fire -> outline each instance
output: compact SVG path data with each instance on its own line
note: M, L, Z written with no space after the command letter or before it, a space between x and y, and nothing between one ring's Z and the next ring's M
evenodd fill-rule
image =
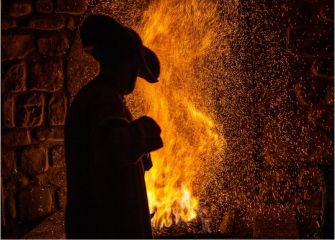
M197 217L200 200L208 178L210 165L221 157L225 143L220 125L217 122L213 100L215 86L214 81L218 74L216 68L218 59L215 55L220 54L219 43L217 39L220 30L219 26L218 5L214 2L207 0L162 0L152 2L144 14L143 19L137 28L145 44L156 52L161 62L161 69L160 82L156 84L149 84L139 79L134 95L127 99L129 107L135 116L145 114L154 118L161 127L164 144L164 148L152 153L153 167L146 175L146 181L150 210L154 215L152 222L154 227L167 227L182 221L191 221Z

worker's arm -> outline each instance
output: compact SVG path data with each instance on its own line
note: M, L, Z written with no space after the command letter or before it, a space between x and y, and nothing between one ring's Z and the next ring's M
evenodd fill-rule
M127 121L126 116L125 107L122 99L119 94L108 89L100 89L98 96L93 105L95 117L96 121L92 123L92 135L95 148L95 154L99 154L99 160L102 165L107 164L105 161L110 161L108 164L119 165L125 165L132 164L138 160L143 154L147 154L162 147L163 144L160 136L161 130L157 123L152 118L145 116L130 122Z
M151 155L149 154L145 154L142 159L145 172L146 171L148 171L152 168L153 164L151 159Z
M126 117L123 100L117 95L109 92L101 95L93 104L95 109L94 114L96 120L92 122L91 133L92 139L93 155L90 172L90 177L92 180L93 191L100 206L108 208L112 202L118 202L121 204L124 199L132 198L136 192L130 189L136 189L136 183L140 184L141 179L137 179L139 176L139 164L135 164L140 160L141 156L162 147L162 141L160 137L160 129L153 119L146 117L142 117L136 120L129 122Z
M95 158L100 160L102 165L107 163L103 161L114 161L109 163L115 166L121 166L135 163L143 154L147 154L162 147L163 145L160 135L160 129L153 119L144 116L134 121L128 122L123 118L110 117L103 119L97 126L94 133L95 153ZM149 161L143 164L150 164Z

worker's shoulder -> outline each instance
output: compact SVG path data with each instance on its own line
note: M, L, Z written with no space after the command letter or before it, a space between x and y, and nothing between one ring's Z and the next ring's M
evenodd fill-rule
M106 104L110 106L114 106L123 105L123 99L121 95L111 86L102 82L101 82L97 84L96 88L95 103L99 105L102 104Z
M84 102L88 101L94 103L94 102L105 101L116 101L114 102L122 101L122 99L118 93L112 88L105 84L104 84L100 81L94 79L82 88L80 90L76 96L75 99L77 99L77 101Z

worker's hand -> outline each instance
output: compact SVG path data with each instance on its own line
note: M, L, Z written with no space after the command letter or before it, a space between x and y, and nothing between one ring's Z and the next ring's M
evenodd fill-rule
M140 143L142 148L143 148L144 153L148 153L152 151L156 150L162 147L164 145L160 136L161 130L159 126L155 121L155 120L147 116L143 116L133 122L139 132Z

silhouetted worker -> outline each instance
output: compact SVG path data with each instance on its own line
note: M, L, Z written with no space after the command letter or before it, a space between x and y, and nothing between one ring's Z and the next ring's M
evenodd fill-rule
M80 28L81 39L84 49L92 55L100 64L100 72L98 76L79 91L71 105L66 121L65 130L65 148L67 167L68 192L65 225L67 238L152 238L152 234L144 175L144 171L150 169L152 165L149 153L164 146L160 136L161 129L152 118L144 116L134 121L124 102L123 97L134 90L137 75L152 83L156 82L160 70L158 58L152 51L142 45L142 41L136 32L121 25L110 17L102 15L91 15L85 19Z

